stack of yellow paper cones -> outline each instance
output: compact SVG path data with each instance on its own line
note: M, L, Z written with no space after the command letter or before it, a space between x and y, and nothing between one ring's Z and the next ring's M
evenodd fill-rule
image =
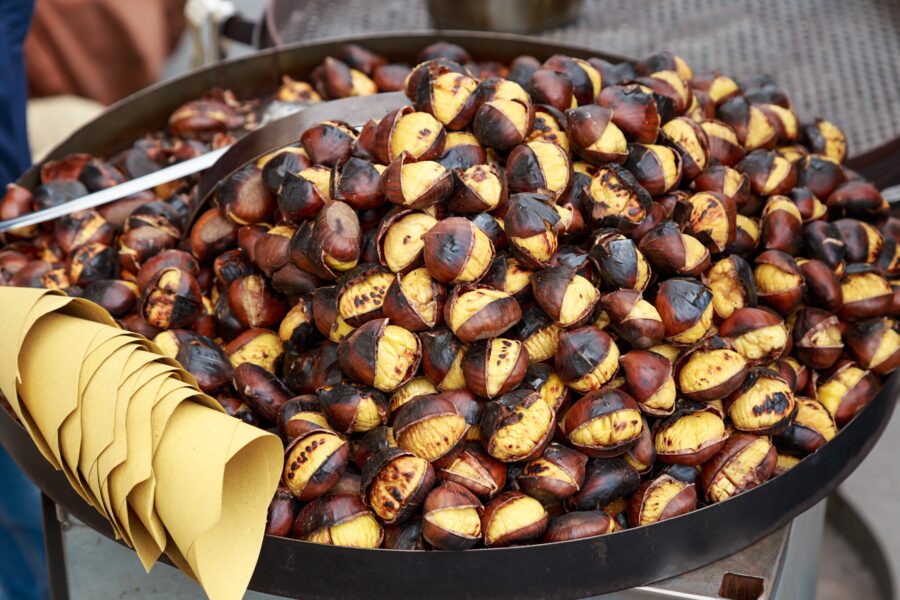
M45 290L0 287L0 390L43 455L56 469L62 470L76 492L109 520L116 535L134 548L148 572L162 552L203 587L211 599L243 598L258 557L264 534L267 508L280 476L283 448L279 438L227 416L215 400L200 392L193 377L144 338L118 328L108 313L95 304Z

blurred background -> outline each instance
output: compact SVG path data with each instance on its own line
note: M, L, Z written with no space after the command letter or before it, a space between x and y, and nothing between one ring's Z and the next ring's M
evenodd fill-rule
M755 0L582 0L378 0L269 0L140 0L39 0L25 50L30 93L29 128L33 160L39 160L47 151L110 104L143 87L223 57L238 57L265 46L363 33L418 31L436 28L492 28L502 21L504 28L635 58L663 49L684 57L697 73L718 68L737 79L768 73L790 94L797 113L804 118L822 115L839 124L848 136L851 157L900 137L900 6L896 0ZM862 516L883 547L895 577L900 573L900 482L895 465L900 449L900 421L896 418L870 456L839 491ZM865 556L851 550L845 533L830 532L822 549L822 598L875 597L872 569ZM250 43L227 40L223 31ZM83 36L84 31L105 32L101 35Z

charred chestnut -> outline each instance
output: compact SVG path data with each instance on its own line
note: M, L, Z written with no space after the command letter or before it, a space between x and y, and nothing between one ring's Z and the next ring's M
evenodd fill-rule
M509 393L486 405L481 424L481 442L492 457L504 462L513 462L533 459L541 454L549 441L553 431L554 413L538 393L528 390L519 390Z
M716 317L721 320L728 319L736 310L749 306L756 306L757 298L755 283L749 264L742 258L736 255L731 255L715 263L704 275L704 282L713 293L713 305Z
M163 329L184 327L191 324L202 313L202 293L194 277L189 273L177 268L168 268L160 271L152 277L142 292L140 309L142 317L150 324Z
M571 510L585 510L592 511L603 510L613 502L630 496L640 486L641 480L637 471L622 458L611 458L609 459L592 459L587 463L584 480L580 490L566 501L566 506Z
M797 398L798 410L791 423L784 431L774 438L774 442L779 451L795 454L802 456L815 451L833 438L837 433L837 429L831 416L825 407L818 401L806 398Z
M768 438L739 433L731 436L721 450L702 467L702 480L705 500L711 503L720 502L760 485L769 479L773 474L777 459L777 451Z
M371 456L364 467L362 477L362 494L367 504L385 524L392 525L405 521L421 506L434 483L434 469L428 461L400 448L387 448Z
M334 432L325 428L314 429L295 438L285 450L285 464L282 479L283 483L295 497L302 501L311 500L321 496L337 483L347 466L349 451L348 443Z
M361 385L341 383L336 385L324 387L318 391L319 400L323 410L334 429L340 433L366 432L386 423L389 412L389 408L387 402L382 394L376 390Z
M741 386L726 399L724 405L734 427L740 431L764 435L781 431L787 426L796 409L796 401L789 385L777 372L769 369L757 367L749 370Z
M357 329L341 342L337 352L341 367L347 375L356 381L383 391L392 391L410 379L415 374L421 359L421 343L415 335L402 327L388 324L388 319L376 319L366 323Z
M660 284L657 294L655 305L665 328L667 341L677 345L692 345L707 337L712 326L713 308L713 295L709 288L696 280L675 278L667 280Z
M434 278L441 282L450 284L474 282L481 278L487 271L494 257L494 247L487 235L470 221L460 217L452 217L443 220L432 227L423 235L425 266Z
M619 354L618 345L605 333L595 326L586 326L561 333L555 359L555 370L568 387L582 393L598 390L613 378L618 368Z
M761 239L762 247L768 250L778 250L794 256L799 252L802 244L803 218L795 204L784 196L772 196L763 208L762 216Z
M684 276L697 276L708 269L710 262L710 252L697 238L681 232L679 226L672 221L664 221L649 231L642 237L638 247L648 260L655 270L665 274L672 274Z
M466 349L462 342L447 328L439 328L429 331L423 332L419 335L422 346L422 367L427 378L440 390L449 390L464 389L466 385L461 366L461 362Z

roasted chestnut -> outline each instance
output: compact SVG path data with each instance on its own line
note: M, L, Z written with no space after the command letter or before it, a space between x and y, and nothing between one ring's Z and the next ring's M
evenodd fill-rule
M601 165L591 177L584 208L585 216L593 222L605 227L620 227L626 230L634 228L644 220L651 207L651 196L628 169L614 164Z
M528 364L528 355L522 342L498 337L474 343L465 353L461 362L461 366L468 388L479 396L489 399L502 395L512 390L521 382Z
M584 480L580 490L575 494L566 500L566 506L571 510L587 510L592 511L603 510L613 502L627 497L636 491L641 482L640 476L636 470L621 457L604 459L592 459L587 463Z
M367 504L386 525L401 523L411 517L422 504L434 484L434 469L429 462L404 449L398 448L386 448L371 456L367 461L362 473L362 495Z
M520 492L514 491L509 491L500 494L493 498L484 509L481 526L484 538L485 546L490 547L504 546L531 541L541 536L548 525L548 515L542 504L537 500Z
M765 309L752 307L745 307L737 310L720 325L718 335L732 342L736 351L747 360L748 365L753 366L764 364L778 358L784 353L788 343L788 333L782 318L773 312Z
M450 330L445 328L439 328L429 331L423 332L419 335L422 346L422 367L427 378L440 390L449 390L464 389L466 385L461 366L461 361L466 349L462 342L456 338Z
M572 142L574 150L585 160L594 164L602 164L610 162L624 162L628 155L627 141L623 132L613 121L613 110L594 104L587 104L576 108L572 108L566 112L566 131Z
M445 481L431 490L424 502L422 525L422 537L435 548L446 550L465 550L474 546L481 538L481 518L483 507L477 497L467 488L451 481Z
M569 440L575 448L592 457L609 457L623 454L630 446L636 442L642 430L643 422L638 405L632 397L618 389L606 388L591 392L576 401L566 413L561 425Z
M843 350L841 330L837 317L827 311L821 309L805 307L797 311L794 318L793 335L793 345L797 358L805 364L814 369L826 369L832 366L840 356Z
M285 451L285 462L282 479L283 483L295 497L302 501L310 500L321 496L337 483L347 466L349 453L348 443L334 432L326 428L313 429L294 438Z
M467 285L455 287L444 307L444 320L456 336L464 342L469 343L501 335L521 319L522 313L518 302L506 292L480 285Z
M487 271L494 257L494 247L487 235L470 221L461 217L450 217L436 224L423 235L425 266L434 278L441 282L450 284L474 282L481 278Z
M719 337L713 337L694 347L680 357L675 366L679 390L683 395L692 400L709 402L726 398L741 385L747 374L747 361L735 348L731 342Z
M577 327L587 321L599 299L599 293L590 281L578 274L574 268L566 266L559 266L544 269L533 274L531 281L533 294L540 307L561 328Z
M834 419L837 426L842 427L846 424L876 396L878 388L878 378L874 373L863 369L851 361L847 360L842 360L835 365L830 372L816 381L816 397L825 407Z
M658 459L661 463L694 466L702 464L721 449L728 436L723 419L715 408L710 405L694 403L682 403L676 407L675 414L656 424L654 428L654 440Z
M710 263L710 252L697 238L681 232L677 224L672 221L664 221L643 235L638 246L641 252L645 255L655 271L665 274L673 274L683 276L697 276L706 271Z
M719 120L711 119L703 119L699 125L706 137L709 148L710 159L717 162L726 167L732 167L738 164L745 156L745 152L734 130L728 125Z
M568 155L559 145L544 141L531 141L515 147L508 156L506 166L509 190L514 193L525 192L535 192L545 194L557 199L566 189L570 181L571 167Z
M157 272L148 282L142 293L140 305L141 316L150 324L163 329L185 327L198 318L203 310L202 293L194 277L189 273L177 268L169 268Z
M682 167L681 156L669 147L651 144L634 144L629 149L629 155L623 167L632 172L638 183L652 196L657 196L665 193L673 189L680 183L682 175Z
M548 265L558 246L557 229L560 223L560 215L553 207L550 198L542 194L521 193L513 195L510 199L508 209L503 220L504 230L508 241L515 255L522 260L525 266L532 268L542 268Z
M606 311L610 318L613 329L634 348L643 349L653 346L661 342L665 334L665 330L658 312L654 306L641 297L641 293L633 290L617 290L604 296L601 303L602 308Z
M388 319L376 319L366 323L342 340L338 349L338 356L341 367L348 376L357 382L372 386L383 391L392 391L413 377L418 368L422 354L420 341L413 333L401 327L388 324Z
M504 488L507 474L506 465L491 456L476 442L468 442L451 463L441 468L437 474L438 479L445 481L452 481L465 487L481 498L490 498Z
M777 459L777 451L768 438L742 433L736 433L731 436L719 452L702 466L702 481L705 501L712 503L720 502L760 485L769 479L774 472Z
M871 370L882 375L890 374L900 363L900 334L898 334L892 321L882 318L858 322L852 325L847 335L847 348L854 359L862 368Z
M651 276L650 267L645 257L633 241L614 231L602 230L596 234L590 252L590 256L599 263L601 278L603 282L613 289L627 289L642 291L648 286Z
M306 505L299 513L293 527L293 537L305 541L322 544L362 548L376 548L380 546L385 535L380 523L356 494L339 494L320 497Z
M563 500L578 491L584 478L585 468L588 458L580 452L559 444L551 444L544 452L542 456L527 463L521 475L516 478L520 490L537 499L545 504L549 504Z
M712 326L713 308L713 295L709 288L694 279L672 278L661 283L658 290L655 305L665 328L667 341L677 345L692 345L707 337Z
M841 320L854 321L880 317L889 314L892 306L893 291L886 279L875 270L871 265L861 264L847 265L844 276L840 280L841 295L843 302L837 313Z
M804 290L804 278L795 260L789 255L779 250L767 250L756 257L755 262L754 277L759 301L783 315L791 313L800 303Z
M824 119L818 118L811 122L804 124L802 128L802 134L805 142L812 152L826 156L840 163L844 161L847 151L847 142L844 133L833 123Z
M612 122L621 129L629 140L638 143L651 144L656 141L661 122L653 92L645 86L637 84L613 85L606 87L600 91L596 103L613 111Z
M757 296L755 282L749 265L744 259L737 255L731 255L715 263L704 275L704 282L712 292L715 315L718 320L726 320L737 310L750 306L755 306L757 302Z
M287 311L287 305L270 287L264 277L260 275L252 274L233 281L228 288L228 303L233 315L244 327L253 328L265 328L272 327L280 323Z
M832 417L824 406L816 400L805 398L797 398L798 410L791 423L786 429L774 438L774 442L779 451L803 456L816 450L832 439L837 433L837 428Z
M403 448L432 463L437 467L444 466L452 462L466 440L468 425L454 404L437 394L413 397L398 409L394 418L393 433L399 447Z
M733 426L740 431L762 435L779 432L786 427L796 410L796 401L789 385L777 372L766 368L756 367L748 370L746 377L740 386L725 400L724 405Z
M610 336L595 326L585 326L561 333L555 357L555 370L566 385L578 392L584 393L600 389L616 375L619 359L619 348Z
M475 114L473 122L473 128L474 134L481 145L501 151L510 149L524 142L533 127L534 121L534 109L531 103L517 99L495 98L484 103Z
M267 329L250 329L237 336L226 345L225 350L232 365L236 366L245 362L249 362L259 365L271 372L275 373L275 363L284 350L283 345L277 334Z
M513 462L530 460L540 455L548 443L553 432L555 419L553 411L541 397L539 393L529 390L517 390L506 394L486 405L481 424L481 442L490 455L503 462Z
M324 387L318 391L319 400L328 421L337 432L347 434L355 432L365 432L387 423L389 408L387 401L381 393L371 388L355 384L340 383L335 385Z
M794 203L784 196L771 196L763 209L762 216L761 239L762 247L768 250L778 250L794 256L799 252L804 238L801 234L803 219L800 212Z
M657 477L642 484L631 498L628 510L628 521L634 527L648 525L690 512L697 508L697 490L695 484L681 481L667 474L662 474Z
M447 204L452 211L463 213L479 213L496 209L507 199L507 181L505 172L495 165L476 164L463 170L459 169L454 174L455 180L454 191Z

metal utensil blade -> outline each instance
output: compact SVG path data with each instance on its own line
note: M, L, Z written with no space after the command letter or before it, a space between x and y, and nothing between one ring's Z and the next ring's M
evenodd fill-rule
M81 197L60 205L0 222L0 233L38 224L65 216L72 213L97 207L121 199L209 168L222 156L226 153L230 146L228 146L175 164L157 171Z

